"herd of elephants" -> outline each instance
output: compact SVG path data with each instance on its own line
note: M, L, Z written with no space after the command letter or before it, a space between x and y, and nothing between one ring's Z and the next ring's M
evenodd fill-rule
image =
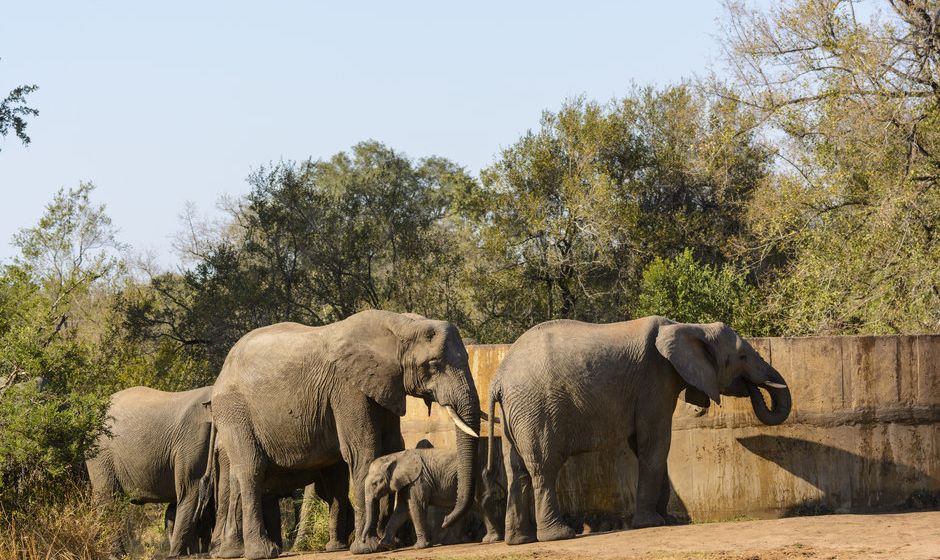
M453 324L408 313L368 310L320 328L285 322L250 331L232 347L213 386L177 393L135 387L113 394L109 412L110 434L101 438L97 455L87 463L95 498L106 501L125 496L135 503L166 503L171 556L208 551L211 557L275 558L282 545L279 499L311 483L330 508L330 539L325 549L369 553L394 547L399 527L410 518L415 530L416 548L433 544L429 506L448 508L442 527L456 526L474 506L484 519L487 543L504 539L509 544L572 538L576 532L563 521L556 492L558 473L569 456L615 446L629 446L639 460L633 527L663 526L669 494L667 467L673 413L681 393L688 402L704 407L723 396L750 397L755 415L766 425L782 423L790 413L791 396L783 377L731 328L721 323L687 325L656 316L605 325L558 319L538 325L519 336L503 359L489 387L488 412L482 411L462 338ZM399 418L405 414L406 394L443 407L455 424L456 446L404 450ZM490 421L489 439L479 438L481 418ZM501 445L494 442L492 422L502 425Z

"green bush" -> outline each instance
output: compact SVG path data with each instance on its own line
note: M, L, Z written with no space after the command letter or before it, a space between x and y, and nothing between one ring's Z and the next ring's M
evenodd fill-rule
M74 393L60 394L39 388L38 379L12 386L0 397L0 506L7 512L22 511L37 503L55 503L62 500L66 489L71 488L85 477L84 461L95 451L95 440L103 432L107 400L96 396Z
M661 315L680 322L696 323L725 322L741 333L747 335L764 335L769 328L768 320L759 310L759 294L755 287L748 284L744 274L730 265L716 266L700 263L694 258L691 249L685 249L682 253L671 259L655 258L644 270L637 312L637 316Z

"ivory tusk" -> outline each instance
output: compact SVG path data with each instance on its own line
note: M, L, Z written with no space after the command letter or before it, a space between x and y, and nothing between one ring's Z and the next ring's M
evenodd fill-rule
M770 381L768 381L763 384L764 386L779 389L783 389L787 388L787 385Z
M452 420L459 429L468 435L473 437L478 438L479 436L474 430L464 423L462 419L461 419L450 405L446 405L444 408L450 416Z

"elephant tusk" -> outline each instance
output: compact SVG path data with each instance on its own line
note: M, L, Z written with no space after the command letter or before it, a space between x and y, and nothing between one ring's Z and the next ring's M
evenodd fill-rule
M459 429L468 435L472 437L478 438L479 436L474 430L464 423L462 419L461 419L450 405L443 406L450 416L452 420Z
M779 389L786 389L787 385L770 381L768 381L763 384L764 386Z

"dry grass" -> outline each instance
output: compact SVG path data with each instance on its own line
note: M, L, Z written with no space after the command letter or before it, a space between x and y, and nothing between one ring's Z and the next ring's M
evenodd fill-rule
M94 506L86 496L79 496L62 505L54 507L48 506L25 512L18 512L12 515L0 513L0 560L96 560L108 557L121 529L116 517Z

